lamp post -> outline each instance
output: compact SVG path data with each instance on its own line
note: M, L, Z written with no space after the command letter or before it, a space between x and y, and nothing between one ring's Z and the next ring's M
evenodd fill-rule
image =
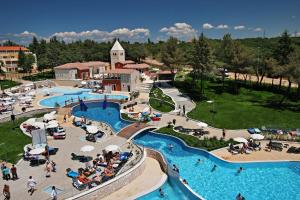
M208 100L207 103L212 104L212 109L210 111L212 114L212 125L214 125L214 117L215 113L214 109L215 111L214 106L214 101L212 100Z

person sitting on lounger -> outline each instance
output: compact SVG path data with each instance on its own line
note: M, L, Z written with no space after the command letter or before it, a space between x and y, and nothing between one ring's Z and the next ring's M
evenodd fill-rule
M77 177L77 181L78 179L81 183L86 184L90 182L90 178L89 180L83 173L81 174Z

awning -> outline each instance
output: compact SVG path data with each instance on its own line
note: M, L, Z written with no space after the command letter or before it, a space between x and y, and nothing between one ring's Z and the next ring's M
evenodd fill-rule
M97 127L95 126L86 126L86 131L89 133L93 134L98 132L99 131Z
M246 139L242 137L237 137L233 139L235 141L241 143L248 143L247 139Z
M260 140L264 139L264 135L258 134L252 134L250 137L255 140Z

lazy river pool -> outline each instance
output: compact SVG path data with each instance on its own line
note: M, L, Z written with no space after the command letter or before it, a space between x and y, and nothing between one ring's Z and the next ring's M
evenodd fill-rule
M269 200L273 200L300 199L300 162L274 162L230 163L219 159L205 151L188 147L183 144L180 140L176 138L147 131L135 137L135 142L140 145L160 151L165 157L167 161L171 166L174 164L180 169L180 177L186 179L192 189L207 200L214 200L218 199L227 200L234 200L237 194L240 193L248 200L256 200L260 199ZM158 199L151 196L157 196L157 190L138 199ZM174 190L168 194L175 200L182 199L182 196L174 194ZM245 170L238 174L237 170L241 165ZM167 183L164 186L177 190L174 186ZM167 147L171 143L174 147L172 151ZM215 164L217 166L216 170L212 172L211 170ZM197 159L201 159L201 163L197 165Z

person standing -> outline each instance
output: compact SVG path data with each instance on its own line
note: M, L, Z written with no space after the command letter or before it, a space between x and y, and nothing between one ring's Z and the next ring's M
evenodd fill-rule
M10 174L10 170L7 166L3 166L5 167L2 169L3 176L4 174L4 179L8 181L11 177Z
M223 127L222 134L223 139L225 139L226 135L226 132L224 128Z
M12 176L13 181L14 180L18 179L17 173L17 169L14 164L13 166L12 164L11 172Z
M32 177L33 176L29 176L29 178L27 182L27 187L29 188L28 193L30 193L30 195L32 195L36 189L35 188L35 187L37 183L36 182Z
M56 186L52 186L51 196L52 200L57 200L57 194L58 196L57 191L55 187Z
M5 198L4 200L10 200L10 195L11 197L10 192L10 190L8 185L5 184L3 190L3 194Z

